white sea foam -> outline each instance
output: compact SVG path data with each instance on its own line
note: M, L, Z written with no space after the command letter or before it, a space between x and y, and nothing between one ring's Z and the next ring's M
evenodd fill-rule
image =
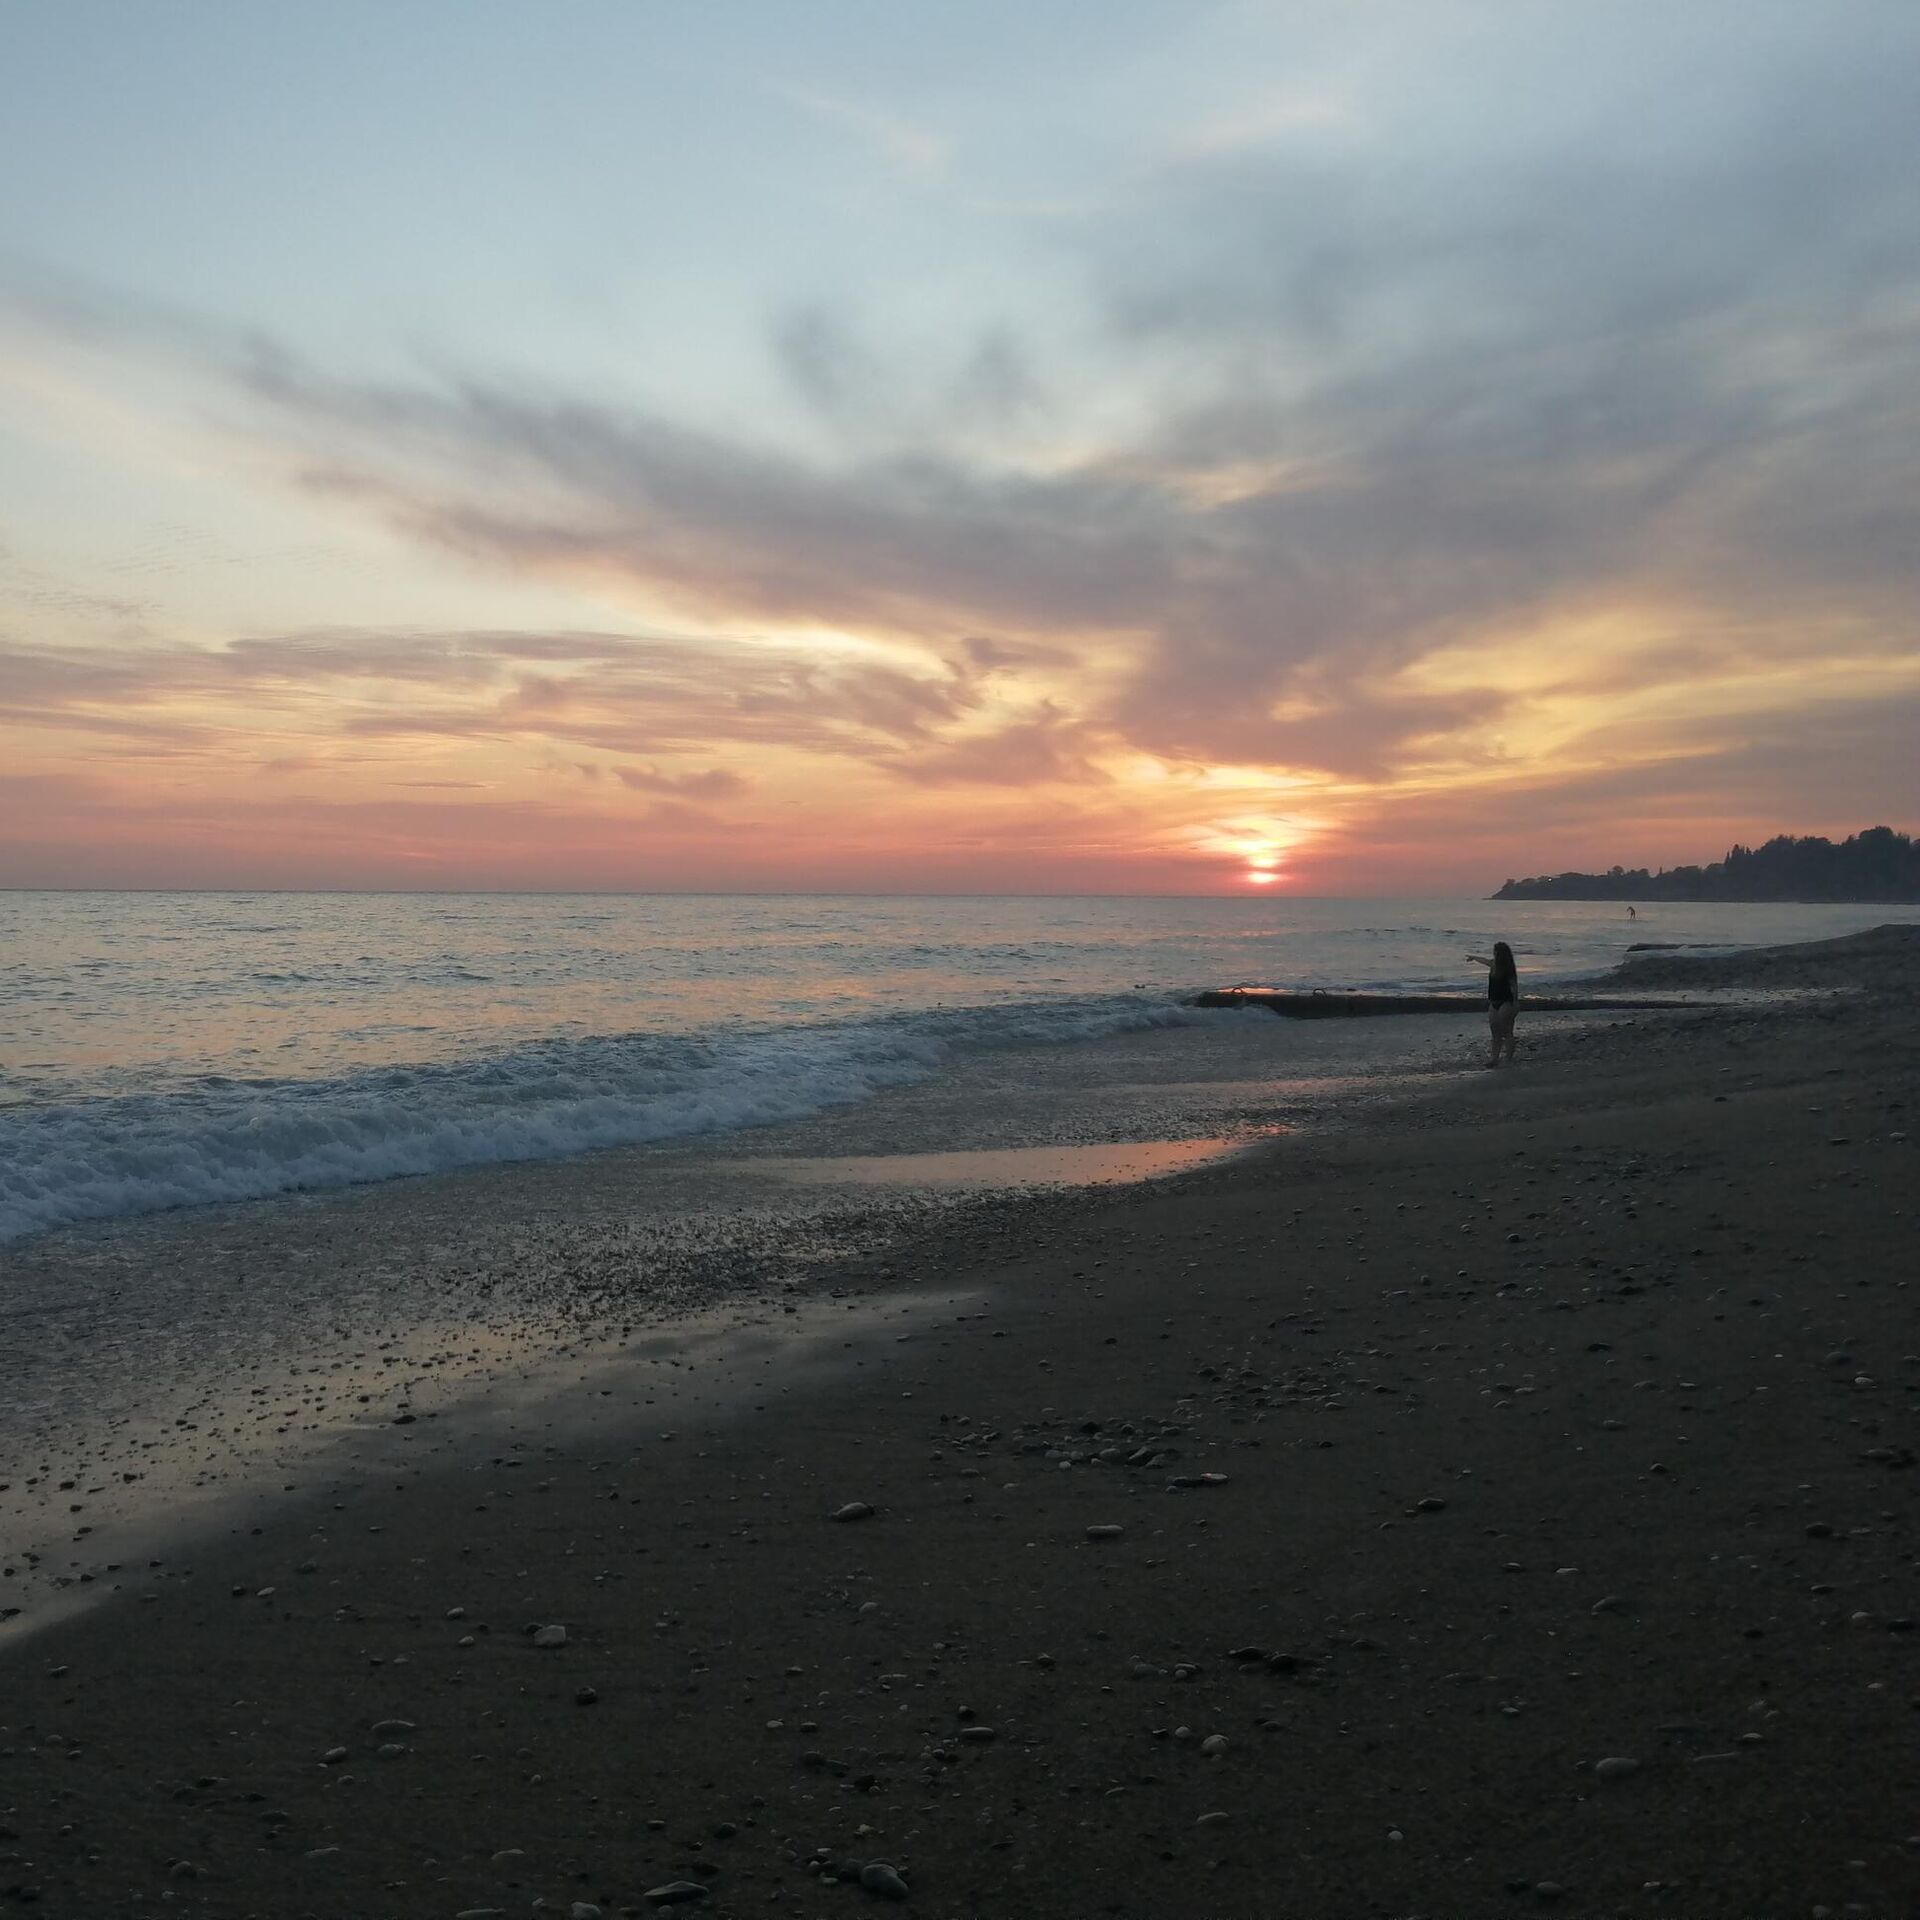
M927 1078L958 1052L1075 1042L1115 1032L1204 1019L1175 1003L1143 997L958 1010L829 1025L691 1036L645 1035L535 1044L460 1065L392 1066L339 1078L245 1085L204 1078L192 1087L0 1112L0 1243L72 1223L515 1161L543 1159L791 1120Z

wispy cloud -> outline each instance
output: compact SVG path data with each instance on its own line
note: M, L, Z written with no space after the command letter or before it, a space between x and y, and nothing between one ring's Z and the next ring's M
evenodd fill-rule
M920 176L935 176L945 171L949 158L949 143L933 131L884 108L799 84L775 83L773 93L810 116L853 136L901 171Z
M711 799L731 798L745 792L751 784L742 774L725 769L713 768L682 774L665 773L654 767L618 767L613 770L616 777L631 790L684 798Z

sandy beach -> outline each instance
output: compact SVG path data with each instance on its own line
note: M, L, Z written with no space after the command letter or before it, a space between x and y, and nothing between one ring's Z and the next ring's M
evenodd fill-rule
M0 1502L65 1500L106 1558L84 1609L21 1610L0 1639L0 1912L366 1920L650 1913L840 1915L887 1905L943 1916L1903 1915L1920 1901L1913 1452L1920 1357L1913 1307L1920 932L1907 927L1768 955L1637 955L1621 982L1653 991L1816 990L1565 1026L1524 1018L1518 1070L1453 1076L1348 1130L1285 1135L1234 1161L1145 1185L1009 1202L810 1266L804 1286L635 1335L473 1403L429 1391L437 1353L340 1355L356 1383L399 1359L418 1391L380 1396L286 1491L141 1518L139 1482L47 1487L48 1462L0 1463ZM502 1331L477 1325L452 1369L479 1378Z

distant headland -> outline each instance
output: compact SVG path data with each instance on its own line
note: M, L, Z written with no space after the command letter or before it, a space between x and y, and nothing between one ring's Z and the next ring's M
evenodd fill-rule
M1777 836L1757 848L1735 845L1719 863L1652 871L1616 866L1603 873L1573 872L1506 881L1492 899L1843 903L1920 903L1920 847L1911 836L1877 825L1836 843L1822 836Z

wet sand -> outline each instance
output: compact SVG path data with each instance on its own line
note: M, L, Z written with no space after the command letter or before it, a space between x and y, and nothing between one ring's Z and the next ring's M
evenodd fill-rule
M1824 989L1814 999L1523 1030L1519 1071L1465 1075L1346 1134L1304 1132L1166 1183L976 1209L927 1238L808 1264L801 1283L709 1324L592 1346L473 1408L454 1394L374 1397L273 1497L135 1542L133 1515L108 1521L108 1597L0 1641L0 1913L417 1917L574 1911L841 1914L887 1903L930 1915L1906 1914L1920 1898L1913 1449L1920 1357L1914 1314L1918 940L1906 933L1751 959L1645 955L1629 985Z

